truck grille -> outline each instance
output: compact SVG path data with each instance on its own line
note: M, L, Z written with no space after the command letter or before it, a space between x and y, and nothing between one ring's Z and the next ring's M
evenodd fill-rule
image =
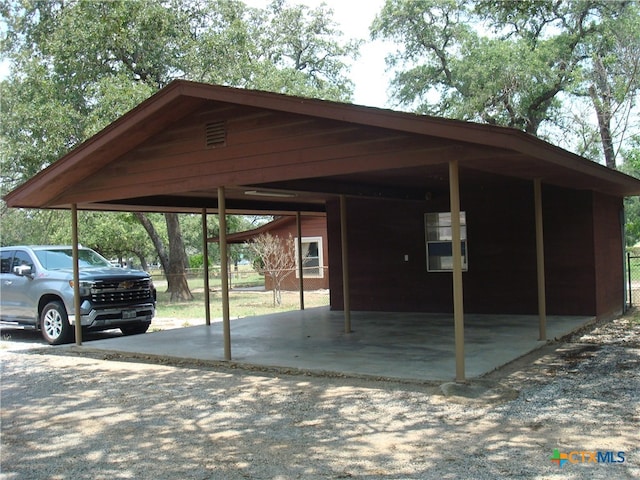
M95 283L91 289L91 299L94 304L107 304L130 303L147 300L147 301L152 297L150 283L150 279L121 279L117 280L99 281Z

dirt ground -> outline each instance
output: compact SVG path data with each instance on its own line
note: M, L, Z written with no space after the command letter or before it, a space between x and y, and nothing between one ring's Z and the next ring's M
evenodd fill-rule
M272 371L238 370L196 362L154 362L108 354L83 355L73 346L49 348L34 333L2 331L0 479L314 479L339 478L384 479L530 478L535 479L640 478L640 316L634 314L596 327L533 353L482 379L463 385L412 384L337 377L292 376ZM551 458L567 455L563 467Z

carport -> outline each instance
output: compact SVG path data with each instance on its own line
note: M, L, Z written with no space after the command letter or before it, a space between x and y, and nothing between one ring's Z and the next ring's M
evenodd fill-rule
M326 211L328 220L331 310L342 312L342 335L352 335L352 311L422 312L425 323L433 313L451 313L454 329L455 379L465 380L465 313L536 316L536 341L547 339L547 314L603 318L620 313L624 307L623 226L623 197L640 194L640 181L597 164L516 130L352 105L182 81L175 81L5 197L9 207L62 208L91 210L158 211L219 213L221 255L226 251L225 214L240 213L298 214ZM232 360L230 316L223 274L223 341L226 361ZM448 223L436 225L436 240L430 238L430 214Z
M436 381L449 381L454 378L456 370L453 319L451 314L392 312L351 312L355 330L348 334L343 333L343 313L324 307L230 320L233 344L233 366L290 373L382 378L415 382ZM465 374L467 379L480 377L544 345L544 341L538 340L536 316L466 314L465 319ZM214 321L213 326L199 325L152 332L145 335L116 337L91 341L81 348L109 355L133 356L147 360L201 362L205 364L226 364L222 352L223 334L220 324ZM593 318L574 316L549 316L547 330L550 339L560 338L588 324Z

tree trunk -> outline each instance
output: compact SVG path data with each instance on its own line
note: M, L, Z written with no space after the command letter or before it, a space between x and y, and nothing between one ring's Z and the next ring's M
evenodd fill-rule
M137 255L140 261L141 267L141 269L148 272L149 270L149 269L145 256L142 254L138 253Z
M168 292L171 294L170 301L192 300L193 296L190 291L186 275L185 250L180 227L178 214L172 213L165 213L165 218L169 241L169 267L166 273L168 284Z
M167 224L169 243L169 252L168 256L165 247L160 237L152 223L143 213L134 212L134 216L139 220L149 235L159 256L161 264L166 276L168 285L167 292L170 293L170 300L191 300L193 297L189 288L186 276L186 267L184 261L185 255L185 251L180 228L178 214L165 214L165 220Z
M600 135L606 166L616 170L615 153L611 129L612 107L611 109L612 95L611 88L608 81L606 71L601 59L598 56L594 61L594 83L589 89L589 93L596 111Z
M167 254L163 243L153 224L144 213L134 212L135 217L143 226L147 232L153 243L161 263L162 267L165 272L168 270L169 264L169 258Z

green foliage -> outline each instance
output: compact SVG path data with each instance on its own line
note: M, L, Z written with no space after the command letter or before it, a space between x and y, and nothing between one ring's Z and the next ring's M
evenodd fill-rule
M79 219L79 237L82 244L99 252L107 258L128 258L134 255L143 261L153 260L156 256L153 246L143 228L130 213L79 212Z
M313 9L276 0L267 9L253 9L236 0L214 0L207 2L196 0L95 1L73 0L0 0L0 12L3 21L1 52L10 65L10 75L0 83L0 193L6 193L58 159L174 79L180 78L337 100L349 100L353 88L347 77L345 60L356 56L358 43L342 40L325 6ZM137 256L142 258L158 257L140 225L127 214L81 213L80 241L108 256ZM16 210L2 212L0 223L3 243L69 243L68 213ZM190 255L202 250L200 216L181 217L185 249ZM149 215L161 243L177 241L167 237L166 224L160 215ZM231 232L240 227L241 220L230 220ZM219 257L217 245L211 244L211 257ZM241 250L233 247L232 254L239 258ZM210 227L215 228L217 220L213 219Z
M372 37L390 40L398 43L398 49L387 58L388 65L396 71L393 81L394 98L399 104L420 112L513 127L540 136L554 127L563 127L563 147L567 147L567 137L571 138L582 153L594 151L583 139L601 141L600 155L609 158L614 142L623 140L639 85L640 32L637 2L622 1L546 0L495 1L491 0L388 0L371 27ZM597 135L584 135L584 118L579 118L578 130L572 130L576 117L568 114L576 103L585 106L598 115L598 125L590 125Z
M640 242L640 197L630 197L625 199L625 216L626 220L625 233L625 240L628 247L634 246ZM624 152L624 162L622 168L624 172L637 178L640 178L640 135L633 137L630 150Z
M69 244L71 236L71 217L69 212L53 210L11 209L5 209L0 216L2 227L0 231L0 245L4 246L8 245Z
M323 5L313 10L301 5L290 6L282 0L275 0L264 10L245 7L243 3L235 1L215 1L206 13L213 26L204 32L191 55L192 68L186 72L186 77L196 80L288 94L343 101L350 100L353 86L346 74L347 66L343 60L356 57L359 43L354 41L340 42L342 34L331 19L332 12ZM211 63L213 58L217 59L217 63Z
M189 258L189 268L195 269L199 269L204 267L204 257L202 253L197 253L199 254L190 255Z

